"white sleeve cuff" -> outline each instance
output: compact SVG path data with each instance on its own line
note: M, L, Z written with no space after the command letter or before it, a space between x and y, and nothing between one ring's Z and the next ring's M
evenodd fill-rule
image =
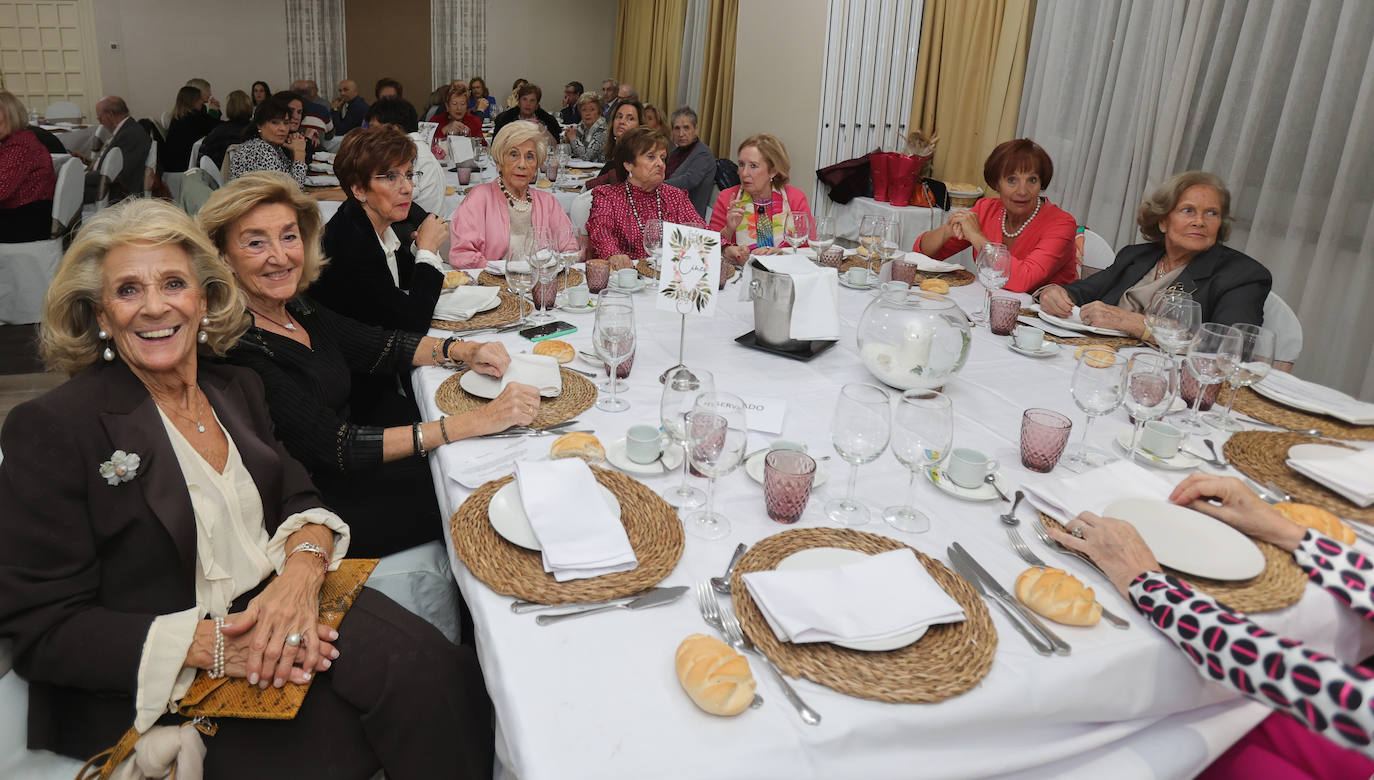
M179 612L155 617L143 645L137 679L135 728L141 733L150 728L185 693L197 670L186 665L186 657L194 638L196 628L201 618L201 610L198 606Z
M332 558L328 571L336 570L341 560L346 557L350 539L350 530L347 524L333 512L321 507L317 507L289 516L279 527L268 543L266 553L275 571L280 574L284 567L286 555L290 552L285 549L288 537L307 524L317 524L325 526L334 532L334 546Z
M435 268L441 272L445 272L449 269L445 268L445 264L435 252L423 249L419 249L414 253L416 263L425 263Z

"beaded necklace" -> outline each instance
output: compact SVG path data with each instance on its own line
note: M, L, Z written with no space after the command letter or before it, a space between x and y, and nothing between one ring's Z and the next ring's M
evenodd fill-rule
M1015 232L1009 232L1007 225L1007 212L1005 208L1002 219L1002 233L1005 238L1015 238L1019 236L1035 217L1038 213L1043 202L1042 198L1037 197L1036 205L1034 210L1030 216Z
M532 210L532 196L527 188L524 200L517 201L506 187L502 177L498 177L498 185L508 201L509 206L517 212L523 213Z
M632 195L630 182L626 181L624 186L627 198L634 218L639 229L639 233L642 238L644 232L644 224L639 215ZM663 223L663 207L660 189L655 187L654 194L656 203L657 217L660 223Z

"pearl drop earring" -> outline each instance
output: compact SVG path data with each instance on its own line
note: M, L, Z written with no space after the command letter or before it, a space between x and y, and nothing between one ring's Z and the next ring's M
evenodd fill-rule
M203 328L208 327L210 323L209 322L208 317L202 317L200 323L202 327L198 334L197 339L198 343L203 344L207 343L209 337L207 332Z
M102 328L98 332L98 338L106 344L102 352L102 358L107 362L112 362L115 358L115 353L109 344L110 334Z

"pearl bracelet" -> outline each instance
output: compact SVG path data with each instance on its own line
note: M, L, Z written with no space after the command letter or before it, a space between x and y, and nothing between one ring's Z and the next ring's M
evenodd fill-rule
M212 679L222 678L226 675L225 666L225 640L222 631L224 626L225 618L217 616L214 620L214 644L212 654L212 666L208 673Z

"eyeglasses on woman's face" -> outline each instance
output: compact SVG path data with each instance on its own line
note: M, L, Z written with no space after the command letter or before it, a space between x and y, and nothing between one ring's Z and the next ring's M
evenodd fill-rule
M383 174L374 175L371 179L383 181L389 186L393 188L400 187L402 180L413 185L421 181L423 174L419 171L410 171L403 173L393 170Z

